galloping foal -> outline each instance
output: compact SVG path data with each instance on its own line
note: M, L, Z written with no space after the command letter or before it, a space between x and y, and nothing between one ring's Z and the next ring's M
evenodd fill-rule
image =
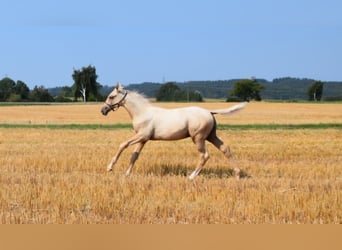
M224 154L227 159L232 157L230 150L216 134L216 121L214 117L215 114L230 114L244 108L247 103L242 103L226 109L212 110L208 110L198 107L189 107L173 109L166 109L154 106L145 98L141 95L135 92L126 90L118 83L112 92L108 96L101 110L103 115L107 115L110 110L114 111L123 106L127 111L132 119L133 127L136 133L133 137L120 145L119 149L106 169L110 172L123 151L130 145L137 144L137 146L131 157L130 163L125 175L128 175L131 173L133 166L145 144L149 140L177 140L190 137L197 146L200 155L200 159L196 169L190 174L189 179L193 180L199 173L209 158L209 155L205 145L205 140L210 142ZM233 161L236 178L240 178L240 170Z

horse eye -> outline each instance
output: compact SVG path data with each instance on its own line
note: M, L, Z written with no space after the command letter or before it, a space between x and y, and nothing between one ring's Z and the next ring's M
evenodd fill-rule
M114 99L114 96L110 96L109 98L110 100Z

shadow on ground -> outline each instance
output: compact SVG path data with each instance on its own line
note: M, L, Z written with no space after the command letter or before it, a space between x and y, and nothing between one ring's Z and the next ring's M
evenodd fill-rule
M194 169L191 169L187 167L181 165L163 164L161 165L156 165L151 168L147 170L146 169L147 174L152 174L158 176L182 176L186 177L189 176ZM213 168L207 167L209 168L203 168L200 173L199 176L203 176L209 178L227 178L234 177L234 170L230 168L215 167ZM241 171L241 178L250 178L251 176L246 172L242 170Z

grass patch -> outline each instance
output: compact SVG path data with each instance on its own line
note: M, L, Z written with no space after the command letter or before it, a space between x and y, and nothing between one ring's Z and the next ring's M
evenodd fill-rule
M311 124L236 124L232 125L228 124L218 124L217 129L220 130L272 130L283 129L287 130L296 129L327 129L331 128L338 129L342 129L342 123L320 123L314 124L315 123Z

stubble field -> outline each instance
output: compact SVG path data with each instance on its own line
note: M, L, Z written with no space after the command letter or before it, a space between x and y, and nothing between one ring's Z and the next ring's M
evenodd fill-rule
M231 177L232 167L214 147L208 144L210 158L201 174L192 182L186 178L195 167L199 157L196 148L189 139L173 142L148 142L141 154L130 177L123 176L134 148L128 148L122 155L113 172L107 173L106 167L121 142L133 135L132 129L90 128L88 124L126 124L131 121L123 108L103 118L99 111L102 104L84 105L7 106L0 107L0 124L8 124L0 126L0 223L342 223L342 126L332 126L342 124L342 104L251 103L241 112L232 116L216 116L219 124L260 124L266 126L261 129L220 129L217 133L231 148L245 177L238 181ZM325 123L331 125L314 128L275 129L268 124L314 124ZM82 124L78 127L40 127L36 124ZM225 103L204 103L198 105L208 108L220 108L232 105ZM190 105L169 103L157 106L174 107ZM31 125L17 128L15 124Z

